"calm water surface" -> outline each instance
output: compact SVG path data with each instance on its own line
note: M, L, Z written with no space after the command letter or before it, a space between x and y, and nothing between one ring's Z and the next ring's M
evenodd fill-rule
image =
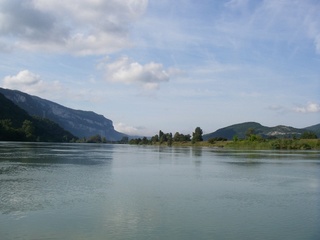
M146 147L123 145L20 143L0 142L0 239L7 239L185 239L283 239L298 240L309 239L320 240L320 151L295 152L251 151L247 152L205 148Z

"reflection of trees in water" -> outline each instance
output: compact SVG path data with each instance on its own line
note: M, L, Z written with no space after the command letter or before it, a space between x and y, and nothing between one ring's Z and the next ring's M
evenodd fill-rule
M192 148L192 155L196 157L201 157L202 155L202 148L200 147L196 147Z
M201 163L202 151L204 150L200 147L173 147L159 146L157 150L159 154L159 159L163 159L168 160L170 159L174 162L184 161L183 162L190 160L193 161L196 165L200 165Z
M157 150L159 154L159 159L168 159L177 160L180 158L190 157L191 153L191 149L188 147L174 147L162 146L158 146L158 148Z
M198 147L194 147L193 149L192 147L192 155L194 158L195 156L194 161L195 166L200 166L202 162L201 159L203 149Z

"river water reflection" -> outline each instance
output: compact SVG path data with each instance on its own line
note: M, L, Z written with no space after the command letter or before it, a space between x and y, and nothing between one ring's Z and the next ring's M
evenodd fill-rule
M0 147L0 229L1 239L230 239L320 239L320 151L294 152L252 151L235 151L219 149L183 147L160 147L120 145L26 143L15 143L1 142Z

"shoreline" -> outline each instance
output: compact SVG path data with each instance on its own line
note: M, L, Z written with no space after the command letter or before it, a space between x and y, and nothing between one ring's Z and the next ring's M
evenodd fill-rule
M167 142L159 143L159 142L151 144L140 144L143 145L164 146L199 147L208 147L221 148L232 149L255 150L320 150L320 139L272 139L274 140L252 141L247 140L229 141L217 141L213 143L209 143L208 141L202 141L194 143L190 142L172 142L172 144L168 144ZM140 145L138 144L131 144L134 145Z

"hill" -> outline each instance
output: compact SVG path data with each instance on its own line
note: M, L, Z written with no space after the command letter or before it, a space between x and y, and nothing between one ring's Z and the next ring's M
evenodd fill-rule
M307 131L311 131L315 133L318 137L319 139L320 137L320 124L316 124L318 125L315 125L305 128Z
M230 140L235 136L238 136L238 138L245 138L248 129L253 129L255 133L260 135L265 138L280 137L280 138L296 136L299 137L303 133L307 131L311 131L316 133L319 138L320 134L320 124L300 129L281 125L273 127L267 127L255 122L247 122L233 125L223 128L219 129L214 132L207 134L203 135L203 140L207 140L211 138L217 138L221 137Z
M37 116L43 118L47 118L56 123L74 135L80 138L85 137L87 138L98 134L103 137L110 141L115 141L119 140L126 135L122 133L118 132L114 129L112 121L108 119L103 116L90 111L75 110L41 98L24 93L19 91L0 88L0 92L7 98L26 111L29 115L33 116Z
M57 124L47 119L42 119L38 117L34 117L30 116L27 112L16 105L2 94L0 92L0 141L32 141L55 142L68 142L76 139L76 137L63 129Z

